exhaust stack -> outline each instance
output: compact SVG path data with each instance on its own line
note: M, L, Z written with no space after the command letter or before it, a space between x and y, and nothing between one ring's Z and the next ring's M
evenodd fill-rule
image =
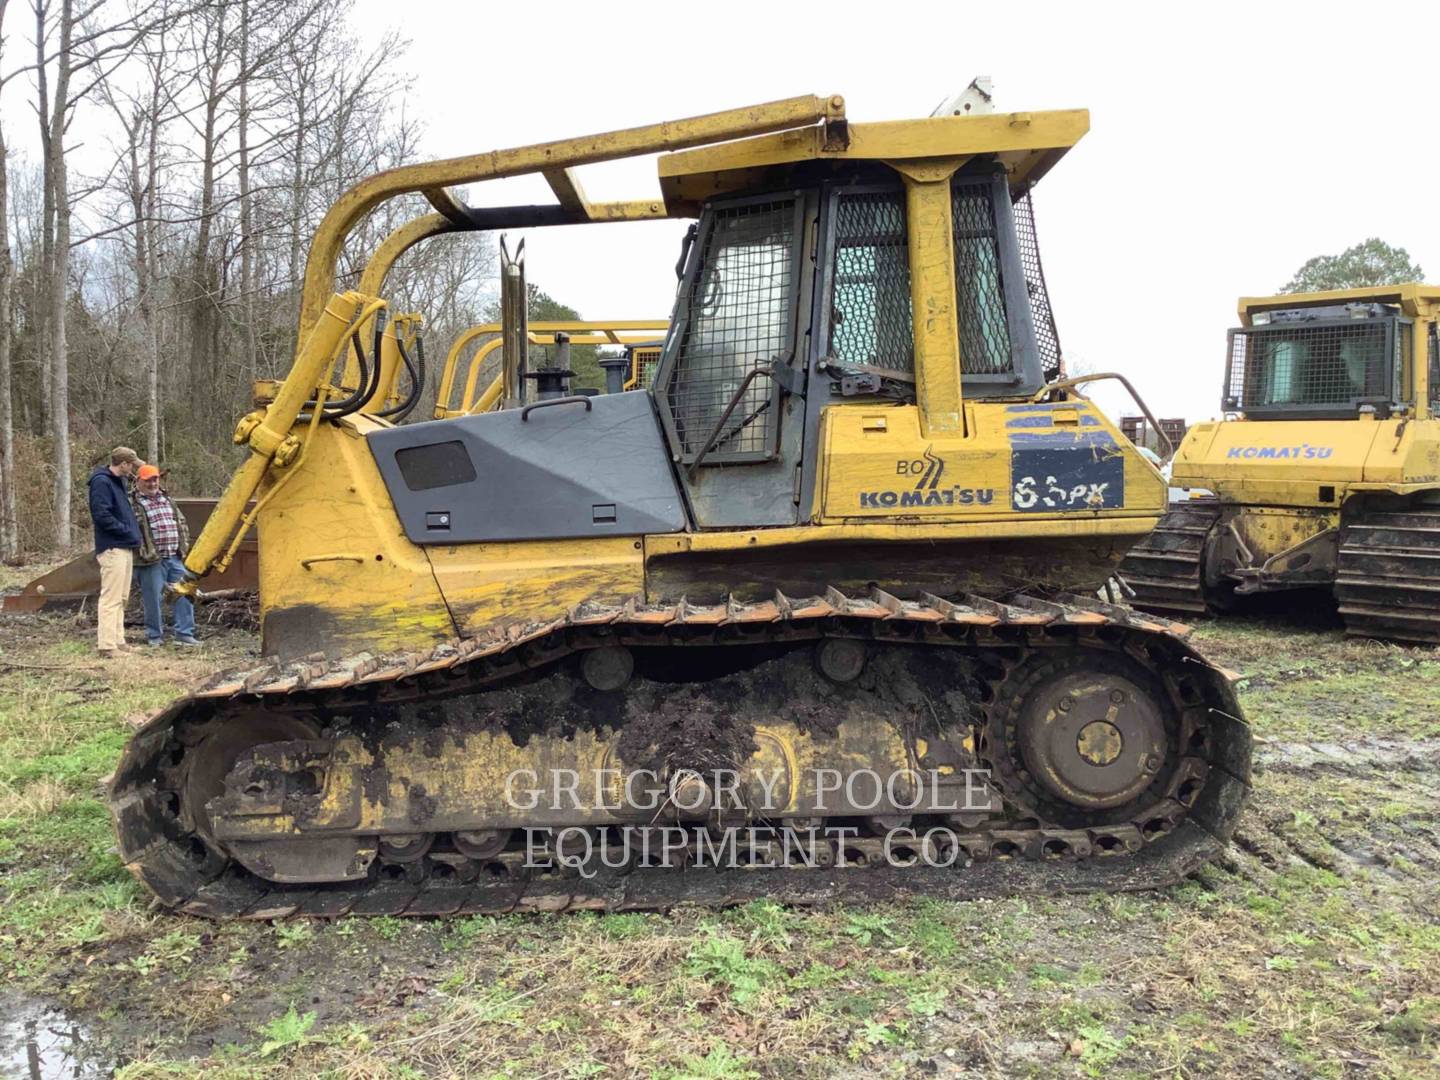
M520 242L512 259L503 235L500 241L502 337L502 408L514 408L523 404L525 398L524 379L528 364L528 300L524 267L524 239Z

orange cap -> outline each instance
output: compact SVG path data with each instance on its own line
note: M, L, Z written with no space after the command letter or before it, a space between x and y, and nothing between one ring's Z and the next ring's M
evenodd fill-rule
M155 466L150 464L146 464L141 466L138 472L138 478L142 480L156 478L160 477L160 470Z

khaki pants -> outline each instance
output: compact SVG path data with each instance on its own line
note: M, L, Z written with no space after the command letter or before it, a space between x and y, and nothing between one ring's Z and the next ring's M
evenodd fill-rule
M100 568L101 584L98 607L97 645L100 650L114 650L124 645L124 612L131 586L133 565L133 550L112 548L96 555Z

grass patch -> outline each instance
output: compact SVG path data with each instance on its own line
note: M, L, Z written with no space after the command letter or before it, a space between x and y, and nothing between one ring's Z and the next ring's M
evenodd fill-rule
M724 935L703 938L686 956L687 973L708 982L728 988L734 1000L743 1005L757 998L778 975L780 969L774 962L747 954L745 943L736 938Z

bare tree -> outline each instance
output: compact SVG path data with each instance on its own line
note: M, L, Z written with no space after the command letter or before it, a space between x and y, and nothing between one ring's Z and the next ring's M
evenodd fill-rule
M68 548L71 542L71 461L69 399L69 359L66 336L67 299L69 278L71 210L63 139L71 106L71 82L74 58L73 49L75 20L73 0L60 0L54 96L49 117L43 118L47 126L44 161L48 192L53 209L48 315L51 385L51 432L53 439L54 492L56 541L61 548ZM35 5L43 23L45 2Z
M35 19L35 43L36 55L34 69L36 85L35 110L38 118L43 176L40 260L38 271L41 289L46 289L53 276L54 214L54 191L50 175L50 115L48 69L46 52L48 0L31 0ZM41 391L42 415L47 426L51 422L53 381L49 373L51 354L48 338L50 325L48 306L44 303L38 303L35 314L41 372Z
M157 196L159 165L159 133L164 120L160 111L165 49L163 36L155 53L147 58L152 77L148 94L121 101L107 84L101 91L121 127L125 139L120 157L124 167L117 171L122 178L125 207L131 217L129 249L135 306L138 317L144 375L147 459L159 460L161 441L160 384L160 345L156 294L160 286L156 257L158 243Z
M238 86L238 177L239 221L241 320L244 332L244 367L247 382L253 382L257 376L257 339L255 321L253 215L250 169L250 88L254 72L251 65L253 51L251 47L251 0L240 0L240 76Z
M221 168L227 121L221 113L234 86L231 61L237 42L234 26L230 22L231 4L217 3L202 8L191 22L195 38L192 49L199 61L196 83L200 96L199 121L191 123L199 139L200 165L197 215L198 225L192 253L189 305L189 397L193 407L203 406L205 374L214 369L217 349L219 289L218 268L211 249L217 214L217 172Z
M170 34L178 18L169 0L160 0L153 9L154 18L135 45L128 68L140 73L134 87L123 86L113 71L106 71L97 84L97 94L113 115L122 135L110 179L118 178L123 215L129 218L115 223L99 235L128 233L129 258L134 288L127 293L133 302L145 394L146 457L158 462L163 446L161 395L161 295L163 286L158 257L162 242L161 175L165 162L162 150L162 132L176 116L175 97L170 85L174 55Z
M12 558L18 555L19 539L15 492L14 435L11 340L12 299L14 270L10 247L8 224L8 152L3 131L0 129L0 557ZM3 61L3 26L8 0L0 0L0 61ZM0 74L0 89L4 89L4 77Z

